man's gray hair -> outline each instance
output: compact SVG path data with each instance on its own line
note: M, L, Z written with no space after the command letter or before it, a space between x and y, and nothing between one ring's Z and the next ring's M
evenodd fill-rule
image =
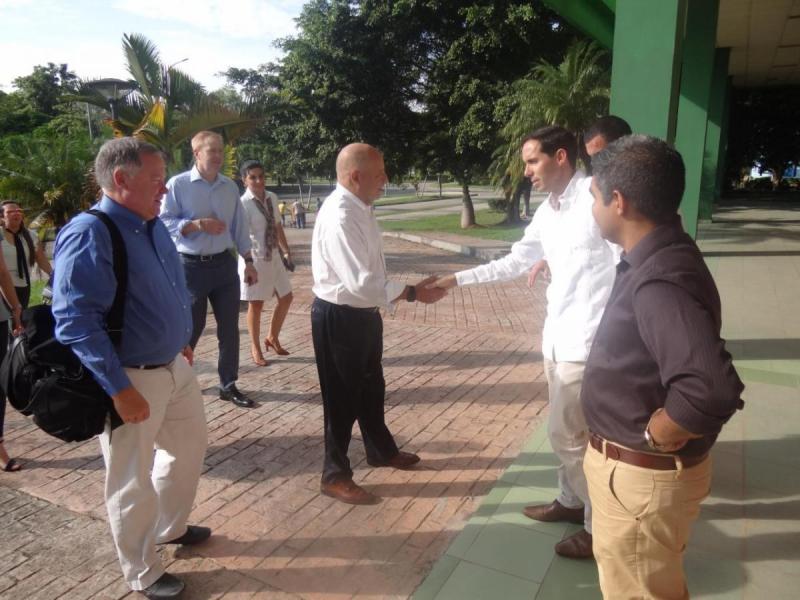
M113 190L115 186L113 179L113 172L118 168L123 170L129 175L134 175L142 165L141 155L145 154L150 155L157 154L163 156L163 151L151 144L132 137L123 137L110 140L103 144L96 157L94 167L95 178L100 187L106 190Z

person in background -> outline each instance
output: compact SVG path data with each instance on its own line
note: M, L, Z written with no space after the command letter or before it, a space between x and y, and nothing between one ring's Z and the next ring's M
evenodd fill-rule
M280 216L282 228L286 226L285 219L286 221L286 211L287 207L285 201L281 200L278 205L278 209Z
M0 288L5 302L0 302L0 363L4 357L7 351L9 339L9 321L13 318L13 327L15 332L21 331L21 316L22 306L17 296L12 277L7 268L4 258L5 251L0 253ZM4 422L6 406L6 397L0 391L0 470L7 472L19 471L22 467L16 459L10 457L4 445L3 435L4 431ZM3 251L7 243L0 242Z
M206 323L209 302L217 322L219 391L219 397L240 407L251 408L255 406L255 402L236 388L239 366L239 314L240 282L233 250L245 261L244 282L250 285L256 284L258 275L253 265L250 237L237 188L233 181L221 173L224 157L223 139L217 132L203 131L196 134L191 142L196 164L189 170L173 177L167 183L167 190L161 210L161 219L169 230L184 266L187 286L192 298L193 331L190 344L193 349L200 339Z
M279 335L293 298L289 275L281 259L280 252L290 259L290 249L281 223L277 223L278 199L276 195L265 190L265 177L263 165L257 161L246 161L241 168L241 176L247 189L241 198L249 228L255 267L258 273L258 283L251 286L241 283L241 300L248 302L247 324L251 342L251 352L255 365L268 366L260 347L260 320L264 302L275 296L278 300L271 317L269 334L264 340L265 350L273 349L279 356L290 354L280 344ZM243 277L245 263L240 260L239 271Z
M24 213L21 207L17 202L10 200L2 201L4 233L3 255L6 265L11 267L10 272L19 301L23 309L28 307L31 294L31 269L36 265L49 276L52 272L52 266L45 255L43 245L34 243L33 237L24 222Z
M306 224L305 213L306 212L301 200L299 199L294 202L292 206L295 223L295 226L299 229L304 229Z

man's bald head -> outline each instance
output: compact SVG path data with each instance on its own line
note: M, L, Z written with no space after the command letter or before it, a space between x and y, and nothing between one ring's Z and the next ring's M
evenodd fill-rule
M336 162L337 182L359 198L366 204L370 204L380 196L387 179L382 155L378 149L368 144L360 143L354 143L346 146L340 151Z

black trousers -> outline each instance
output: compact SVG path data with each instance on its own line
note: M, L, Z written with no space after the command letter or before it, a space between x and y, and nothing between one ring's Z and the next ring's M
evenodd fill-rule
M353 474L347 454L354 422L358 421L364 442L368 461L383 462L398 454L397 446L385 423L384 412L385 383L382 369L383 331L381 315L376 311L336 305L316 298L311 309L312 336L323 401L325 433L325 452L322 482L351 478Z

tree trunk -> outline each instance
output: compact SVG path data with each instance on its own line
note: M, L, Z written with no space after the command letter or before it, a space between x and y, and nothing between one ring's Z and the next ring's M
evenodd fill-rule
M532 185L529 179L525 178L525 185L523 191L524 208L524 213L526 217L531 217L530 204L531 193L532 189Z
M513 192L507 202L506 209L506 215L505 224L515 224L520 222L520 200L523 189L522 183L518 183L514 188Z
M461 220L460 224L462 229L472 227L476 224L474 207L471 198L469 191L469 183L465 180L462 184L462 203Z

